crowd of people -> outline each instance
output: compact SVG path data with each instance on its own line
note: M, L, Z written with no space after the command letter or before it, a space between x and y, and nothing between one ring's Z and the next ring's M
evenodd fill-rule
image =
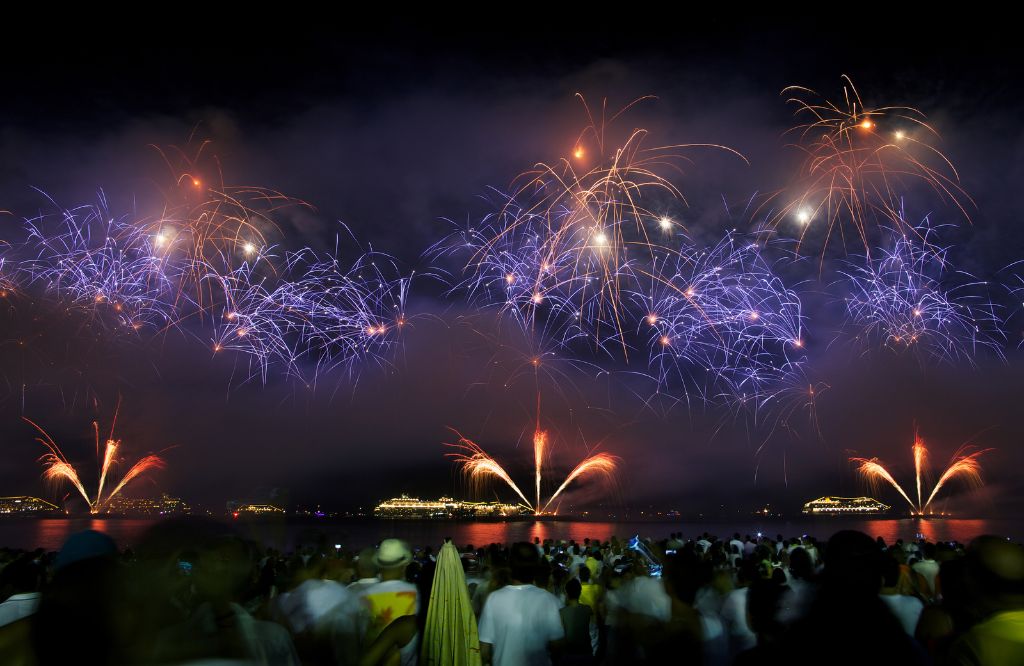
M175 519L154 525L133 549L119 550L107 535L92 530L72 535L57 553L0 549L0 663L7 665L93 664L290 665L462 664L531 665L667 664L766 665L805 661L834 664L1024 664L1024 548L1003 538L983 535L970 543L889 542L855 531L841 530L823 543L812 537L671 535L666 539L554 541L413 548L394 538L356 552L324 543L304 545L287 554L240 538L229 527L197 519Z

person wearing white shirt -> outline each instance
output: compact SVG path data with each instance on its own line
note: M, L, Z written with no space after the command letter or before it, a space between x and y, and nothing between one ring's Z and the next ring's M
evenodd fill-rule
M7 597L0 605L0 627L12 623L34 614L39 606L40 596L38 590L40 579L40 569L37 564L26 556L22 556L7 565L0 573L0 598Z
M922 552L922 559L912 565L912 569L923 577L927 583L929 589L925 591L933 597L937 595L936 582L939 572L940 566L935 559L935 545L930 543L925 543Z
M894 557L888 555L882 565L883 581L883 586L880 591L880 597L898 619L906 632L910 636L914 636L919 619L923 609L923 603L917 597L899 594L897 590L900 574L900 565Z
M564 638L564 630L559 612L559 603L554 595L528 582L534 578L540 560L533 544L522 542L512 546L510 557L511 583L491 593L487 598L481 614L478 631L483 663L498 666L547 666L552 663L549 651L551 644Z

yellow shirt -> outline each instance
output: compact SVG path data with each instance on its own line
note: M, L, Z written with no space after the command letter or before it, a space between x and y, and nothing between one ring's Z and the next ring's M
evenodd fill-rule
M958 641L951 648L951 664L1024 664L1024 610L1016 610L996 614L973 627Z

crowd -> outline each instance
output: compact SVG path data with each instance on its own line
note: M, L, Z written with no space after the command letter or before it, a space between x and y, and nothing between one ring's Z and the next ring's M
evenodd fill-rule
M855 531L839 531L824 543L810 537L671 535L666 539L554 541L413 548L394 538L356 552L320 542L283 553L242 539L225 526L193 518L158 523L130 550L119 551L109 536L91 530L73 535L58 552L0 550L0 665L96 664L287 665L465 664L528 665L670 664L763 665L812 661L829 664L1024 664L1024 548L1003 538L983 535L970 543L886 542Z

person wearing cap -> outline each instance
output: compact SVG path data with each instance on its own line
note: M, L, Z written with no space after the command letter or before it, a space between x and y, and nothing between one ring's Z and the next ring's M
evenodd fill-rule
M412 560L412 551L404 541L397 539L386 539L379 546L373 560L379 571L380 581L367 587L362 591L363 603L363 633L365 644L371 644L391 622L400 617L418 613L418 598L416 586L405 580L406 569Z

